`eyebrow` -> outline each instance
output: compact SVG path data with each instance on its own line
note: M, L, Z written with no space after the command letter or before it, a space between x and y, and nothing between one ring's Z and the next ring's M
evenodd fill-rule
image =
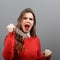
M31 20L35 20L33 18L29 18ZM29 17L22 17L26 19Z

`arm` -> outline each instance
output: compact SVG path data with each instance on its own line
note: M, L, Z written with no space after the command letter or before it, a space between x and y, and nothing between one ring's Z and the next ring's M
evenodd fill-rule
M7 37L5 39L4 48L2 53L4 60L12 60L14 55L14 43L15 45L14 41L14 37L13 33L9 33Z
M43 54L41 50L40 39L38 37L37 41L38 39L38 53L37 51L38 59L36 60L50 60L51 57L49 56L46 57L45 54ZM46 50L45 53L47 53Z

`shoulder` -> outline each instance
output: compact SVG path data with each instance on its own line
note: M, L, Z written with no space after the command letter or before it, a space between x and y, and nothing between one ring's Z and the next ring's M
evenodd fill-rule
M30 36L34 39L39 39L37 40L41 39L37 36L32 37L34 36Z
M40 40L41 39L37 36L34 37L32 36L31 35L31 39L35 40L39 42Z

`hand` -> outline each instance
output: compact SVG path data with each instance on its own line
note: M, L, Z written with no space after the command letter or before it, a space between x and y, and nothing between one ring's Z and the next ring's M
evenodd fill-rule
M13 32L13 29L16 27L12 24L9 24L7 27L8 32Z
M43 52L43 53L45 57L51 58L52 52L51 50L47 49Z

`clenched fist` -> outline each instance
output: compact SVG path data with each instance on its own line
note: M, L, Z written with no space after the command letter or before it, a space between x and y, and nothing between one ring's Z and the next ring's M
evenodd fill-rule
M45 57L48 57L52 55L52 51L48 49L46 49L43 53Z
M12 24L10 24L7 26L8 32L13 32L13 29L16 27Z

